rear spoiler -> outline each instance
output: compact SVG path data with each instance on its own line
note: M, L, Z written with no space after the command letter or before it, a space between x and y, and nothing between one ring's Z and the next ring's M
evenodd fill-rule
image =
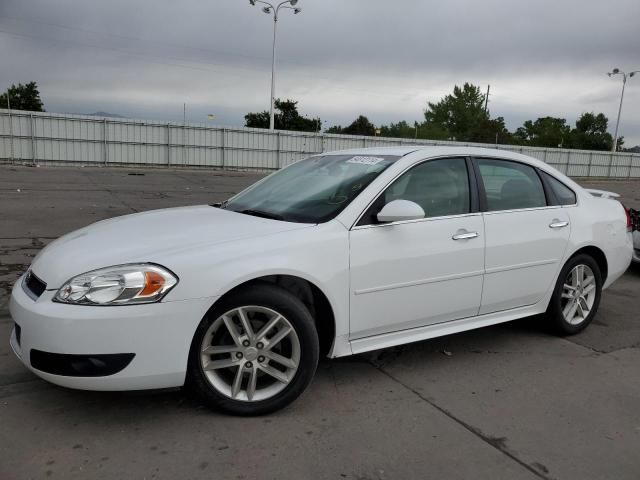
M624 209L627 216L627 226L629 231L640 231L640 211L632 209L622 205ZM588 192L593 196L603 198L612 199L616 199L620 197L620 195L616 193L602 190L594 189L584 189Z
M616 193L602 190L594 189L584 189L592 195L596 197L615 199L620 197L620 195Z

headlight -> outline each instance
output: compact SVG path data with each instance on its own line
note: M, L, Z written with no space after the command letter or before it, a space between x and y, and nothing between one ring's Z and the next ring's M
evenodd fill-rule
M84 305L125 305L157 302L172 288L177 284L178 280L173 273L162 267L151 264L130 264L110 267L92 271L76 276L65 283L57 292L53 300L57 302Z

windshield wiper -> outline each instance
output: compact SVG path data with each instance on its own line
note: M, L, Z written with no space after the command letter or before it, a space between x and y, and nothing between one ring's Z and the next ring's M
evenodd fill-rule
M259 210L248 209L237 211L240 213L269 219L285 221L285 217L274 213L267 212Z

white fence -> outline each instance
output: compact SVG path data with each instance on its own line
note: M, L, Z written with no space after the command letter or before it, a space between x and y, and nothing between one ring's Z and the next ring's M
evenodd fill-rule
M204 124L148 121L20 111L0 109L0 162L49 164L186 166L252 170L275 170L306 156L326 151L360 147L403 145L462 145L491 147L519 152L541 159L570 176L581 177L640 178L640 158L638 154L464 143L439 141L308 133L245 128L212 126Z

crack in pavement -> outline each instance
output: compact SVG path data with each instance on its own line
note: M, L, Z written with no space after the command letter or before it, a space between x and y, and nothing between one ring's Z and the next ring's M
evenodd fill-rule
M39 380L30 371L26 370L16 373L0 374L0 389L11 386Z
M114 191L106 187L105 185L97 183L88 173L83 171L82 174L90 183L94 185L100 190L102 190L108 193L117 201L122 205L134 213L138 213L139 210L126 203L126 202L118 197L114 192Z
M400 380L387 371L383 369L382 365L377 365L370 360L369 364L396 383L403 387L474 435L530 472L543 480L555 480L549 474L548 470L542 463L536 462L530 464L519 458L516 453L510 450L506 446L506 437L492 437L485 434L481 430L458 418L454 414L423 395L418 391Z
M38 378L32 379L1 386L0 387L0 399L2 399L18 395L36 393L51 387L46 382Z
M640 348L640 342L625 346L620 346L619 348L615 348L610 350L606 350L598 349L589 345L577 342L567 338L563 338L563 340L576 346L584 348L597 355L604 355L613 354L622 350Z
M53 240L59 237L36 236L38 237L19 236L17 237L0 237L0 240L36 240L38 239Z

